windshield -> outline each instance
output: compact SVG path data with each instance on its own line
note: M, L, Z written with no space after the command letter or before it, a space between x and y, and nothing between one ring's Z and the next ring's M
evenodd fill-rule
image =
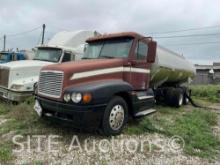
M52 62L59 62L60 59L62 54L62 50L60 49L52 49L38 48L38 50L36 52L34 59L35 60L47 61Z
M128 56L131 46L133 39L129 38L121 38L123 39L118 39L101 41L93 42L89 43L87 47L83 58L85 59L106 58L124 58L128 57Z
M0 54L0 60L7 60L7 54Z

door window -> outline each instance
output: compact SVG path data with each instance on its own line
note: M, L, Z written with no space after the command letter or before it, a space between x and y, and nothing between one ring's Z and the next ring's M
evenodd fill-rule
M136 55L137 53L137 60L142 60L146 59L147 54L148 50L148 47L146 43L139 41L138 44L137 51Z
M66 53L65 51L64 56L62 62L66 62L71 61L71 54L70 53Z

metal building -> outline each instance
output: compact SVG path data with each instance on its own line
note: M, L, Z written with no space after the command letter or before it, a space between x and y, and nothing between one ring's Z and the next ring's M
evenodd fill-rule
M199 65L197 64L195 65L196 69L196 76L193 82L193 84L220 84L220 63L215 63L214 61L213 65Z

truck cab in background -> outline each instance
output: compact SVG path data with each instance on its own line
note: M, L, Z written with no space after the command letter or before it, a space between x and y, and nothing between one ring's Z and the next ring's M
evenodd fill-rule
M24 101L28 97L33 95L34 85L39 79L39 75L40 69L44 66L56 63L60 63L77 60L81 59L84 52L85 44L85 40L90 37L97 35L97 31L82 31L68 32L64 31L56 34L46 45L42 45L37 47L36 49L34 58L31 60L16 61L10 62L4 64L0 64L0 98L16 102Z
M185 98L186 90L180 86L190 81L187 81L195 76L195 67L182 56L161 47L149 37L145 37L139 34L132 32L124 32L126 33L107 34L91 38L87 40L88 44L82 61L75 62L71 62L43 67L41 71L39 81L36 87L35 92L36 100L34 108L38 115L45 118L53 118L64 122L68 121L73 127L80 128L91 128L100 129L106 135L115 135L120 134L129 117L127 116L138 117L144 116L155 111L153 107L158 97L168 98L174 101L176 105L181 106Z

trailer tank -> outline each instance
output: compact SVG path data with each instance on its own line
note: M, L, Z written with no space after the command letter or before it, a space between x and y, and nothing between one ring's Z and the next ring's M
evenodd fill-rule
M193 77L195 76L196 72L194 65L187 60L183 55L180 55L160 46L157 46L156 56L155 61L156 62L152 64L151 69L151 84L150 82L151 87L155 87L156 88L165 84L176 85L177 85L188 82L189 83L191 82Z

